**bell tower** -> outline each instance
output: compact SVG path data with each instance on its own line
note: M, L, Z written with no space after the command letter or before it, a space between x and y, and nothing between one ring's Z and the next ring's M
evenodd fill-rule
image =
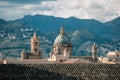
M37 36L35 31L34 34L32 38L31 39L31 54L36 56L39 55L42 57L42 55L40 49L40 40Z
M92 48L92 54L93 62L97 62L97 54L98 56L97 44L95 42Z
M21 53L21 57L22 61L24 59L42 59L43 58L42 51L40 49L40 40L37 36L35 31L34 34L32 38L31 39L31 44L30 42L31 46L31 52L25 52L25 51L24 49Z

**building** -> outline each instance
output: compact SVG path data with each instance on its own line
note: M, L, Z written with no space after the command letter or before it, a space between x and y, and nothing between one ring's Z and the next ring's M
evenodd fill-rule
M97 62L98 58L97 60L98 57L97 54L98 56L97 44L95 42L92 48L92 54L93 62Z
M39 46L40 46L40 41L36 34L36 32L34 32L34 34L32 38L31 39L31 52L29 53L27 53L24 49L21 54L21 58L24 59L25 62L25 59L36 59L40 61L47 62L56 62L71 63L79 63L81 62L86 63L93 62L97 62L97 46L95 42L92 48L92 56L86 56L72 57L72 49L73 47L70 39L66 33L63 26L60 28L60 31L58 36L57 36L54 42L52 50L50 54L50 58L46 59L43 59L42 57L42 53Z
M47 63L54 63L52 62L57 63L61 62L64 63L87 63L94 62L98 62L98 60L97 53L98 55L97 49L97 45L95 42L92 48L92 56L86 56L72 57L72 51L73 47L71 41L69 37L66 33L64 28L63 25L60 29L60 31L58 35L54 41L53 47L50 53L50 57L48 58L43 59L42 55L42 51L40 49L40 40L37 36L35 31L34 34L32 38L31 39L31 52L26 52L24 49L21 54L22 63L35 62L33 63L37 62L44 63L42 62ZM29 60L29 59L33 59L33 60ZM35 58L37 60L34 60Z
M107 56L109 59L109 61L116 63L120 62L120 52L116 50L117 51L110 52L109 51Z
M21 59L42 59L42 51L40 49L40 40L37 36L35 31L34 34L32 38L31 39L31 52L26 52L24 49L21 53Z
M60 32L58 36L56 38L54 42L53 48L50 54L50 56L49 61L53 61L62 62L68 59L70 59L70 58L72 54L72 44L70 39L66 33L63 26L62 26L60 30Z
M110 58L120 58L120 51L119 53L116 49L116 51L108 52L108 55L106 55Z
M101 63L112 64L120 64L120 52L116 50L117 51L114 51L108 52L106 57L100 57L99 59Z

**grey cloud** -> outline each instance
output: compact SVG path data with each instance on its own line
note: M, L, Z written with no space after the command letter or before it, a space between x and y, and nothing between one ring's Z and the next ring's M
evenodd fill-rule
M2 1L11 3L22 4L35 4L39 3L43 1L56 1L54 0L0 0L0 3Z
M20 18L24 16L25 15L37 14L52 15L58 17L62 17L66 18L72 16L79 18L85 19L89 19L91 18L99 20L103 22L114 18L120 15L120 5L117 4L120 2L119 0L113 1L115 0L111 0L113 2L110 2L110 0L80 0L0 0L0 18L3 18L8 20Z

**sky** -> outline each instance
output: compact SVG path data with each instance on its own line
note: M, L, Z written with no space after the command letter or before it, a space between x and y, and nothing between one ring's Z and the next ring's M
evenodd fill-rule
M120 16L120 0L0 0L0 18L4 19L5 20L13 20L24 17L24 15L33 15L38 14L47 15L51 15L56 17L60 17L67 18L72 16L73 17L79 18L82 19L95 19L100 21L103 22L109 21L119 16Z

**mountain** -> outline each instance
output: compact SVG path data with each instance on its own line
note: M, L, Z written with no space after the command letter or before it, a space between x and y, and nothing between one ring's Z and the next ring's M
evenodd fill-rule
M74 50L73 51L74 53L72 54L79 56L83 55L82 56L84 55L85 57L85 55L90 56L91 54L91 47L92 47L94 42L96 42L98 45L102 45L101 46L99 46L99 53L100 55L104 55L108 52L106 51L108 50L112 50L108 48L108 45L111 46L110 44L107 44L105 43L111 43L112 41L107 38L103 37L101 37L93 33L86 29L79 29L81 30L77 30L72 33L71 38L72 43L74 46ZM104 44L105 44L107 45L103 46L102 46ZM107 48L107 50L105 49Z
M23 32L24 33L26 34L30 32L38 31L39 34L40 32L39 36L43 36L45 34L41 32L41 31L26 25L22 24L23 23L19 23L13 22L15 23L7 21L6 21L2 19L0 19L0 34L4 36L2 37L7 37L8 33L10 36L10 34L15 35L16 33L16 37L19 37L20 39L20 34L21 36ZM33 34L33 33L32 32L32 34ZM1 36L0 35L0 37L1 37Z
M103 55L105 56L108 51L112 51L116 49L120 50L120 35L119 37L120 31L119 23L120 18L119 17L111 21L104 23L102 23L96 20L92 19L80 19L73 17L67 18L63 18L51 16L41 15L36 15L30 16L32 15L27 15L23 17L23 18L11 21L6 21L2 19L0 19L0 48L10 47L8 48L15 47L21 47L25 48L29 50L30 48L30 44L29 44L31 36L32 36L34 31L37 31L37 35L40 36L40 40L41 46L44 50L46 57L52 48L54 41L54 40L59 33L59 30L62 24L64 26L67 33L70 37L73 45L73 55L77 56L80 55L80 56L87 55L91 55L91 48L94 42L95 42L98 44L99 48L99 55ZM0 55L2 54L4 56L15 56L20 57L20 54L21 50L17 51L11 52L12 50L5 51L7 52L1 50Z
M85 29L77 30L73 32L71 36L71 40L73 45L74 45L73 52L74 55L81 56L81 55L87 55L87 54L90 54L90 52L89 53L88 52L86 52L86 49L83 49L83 48L87 48L89 44L90 45L91 43L94 43L92 41L94 41L94 40L96 36L93 33ZM90 42L90 43L87 43L87 42ZM85 45L85 46L82 46L82 45ZM89 49L89 51L92 51ZM86 54L86 53L88 53ZM86 44L87 43L87 44ZM91 46L90 46L91 47Z
M72 43L77 47L78 47L85 42L89 40L91 40L91 41L95 39L96 36L91 32L85 29L81 29L83 30L77 30L73 32L71 39Z
M4 24L7 24L8 22L2 19L0 19L0 26Z
M120 40L120 17L118 17L114 19L105 23L105 25L106 25L110 26L109 33L110 36L115 40Z
M20 53L22 49L28 49L26 50L30 49L30 44L29 44L31 36L33 36L33 32L36 31L37 31L39 37L40 35L40 37L43 36L41 37L45 36L43 32L40 31L30 27L31 26L27 26L23 24L19 23L14 23L6 21L2 19L0 19L0 55L2 55L4 57L11 57L9 56L16 57L20 57Z
M29 26L33 28L37 29L47 34L49 34L48 38L49 37L53 39L52 40L54 39L56 35L54 34L58 34L55 32L59 32L59 30L61 26L61 25L65 25L63 26L68 30L65 30L69 33L76 31L74 30L82 29L86 29L91 32L99 36L100 36L114 40L120 40L120 35L119 37L120 31L120 22L119 24L120 17L117 18L111 21L104 23L102 23L96 20L92 19L79 19L74 17L64 18L57 17L51 16L41 15L35 14L37 15L27 15L20 19L19 19L12 21L8 21L14 23L19 23L23 24L27 26ZM52 37L49 35L53 35Z
M66 18L61 18L52 16L40 15L36 15L30 16L32 15L26 15L28 16L24 16L22 19L18 19L11 22L20 23L21 23L28 26L31 26L40 30L46 33L48 32L52 33L50 32L54 32L58 31L62 24L63 25L64 25L67 30L70 31L74 31L78 29L87 29L94 33L99 35L103 35L109 32L107 32L109 28L109 27L98 21L93 19L79 19L74 17Z
M113 26L120 27L120 17L118 17L110 21L104 23L110 26Z

